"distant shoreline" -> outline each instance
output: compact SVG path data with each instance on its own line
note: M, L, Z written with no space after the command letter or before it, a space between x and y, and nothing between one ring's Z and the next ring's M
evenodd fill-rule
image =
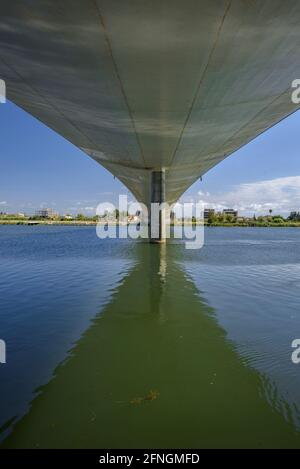
M90 221L48 221L32 220L34 221L26 220L0 220L0 225L13 225L34 226L41 225L45 226L54 225L75 226L96 226L98 222Z
M99 222L93 221L72 221L38 220L0 220L0 226L10 225L27 226L92 226L96 226ZM205 223L204 227L211 228L219 227L232 228L285 228L289 227L296 228L300 228L300 222L267 223L252 222L248 224L246 223L215 223L209 224ZM200 226L200 223L187 222L186 225L195 225ZM171 224L171 226L184 226L180 223L174 223L176 224ZM122 226L127 226L131 224L129 223L127 224L119 224ZM105 225L106 223L100 222L102 224ZM119 225L117 222L116 225Z

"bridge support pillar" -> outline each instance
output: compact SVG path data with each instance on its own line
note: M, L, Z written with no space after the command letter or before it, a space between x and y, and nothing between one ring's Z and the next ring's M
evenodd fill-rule
M165 191L165 170L159 171L152 171L151 175L150 194L150 207L149 213L150 221L149 225L150 231L150 242L155 243L162 243L166 241L166 208L161 204L164 204L166 196Z

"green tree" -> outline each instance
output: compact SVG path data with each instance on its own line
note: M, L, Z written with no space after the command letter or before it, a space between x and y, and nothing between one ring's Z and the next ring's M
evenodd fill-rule
M216 222L217 218L217 217L214 212L209 212L208 217L208 224L210 225Z
M235 223L236 219L233 215L229 214L227 214L225 219L227 223Z

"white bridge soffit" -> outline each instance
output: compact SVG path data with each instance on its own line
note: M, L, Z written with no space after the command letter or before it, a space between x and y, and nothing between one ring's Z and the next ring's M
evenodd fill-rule
M200 176L237 149L297 109L291 100L291 82L300 76L300 0L294 0L68 0L0 0L0 78L5 80L9 99L80 148L119 178L132 192L138 200L148 203L150 174L152 170L166 169L166 197L168 202L173 202Z

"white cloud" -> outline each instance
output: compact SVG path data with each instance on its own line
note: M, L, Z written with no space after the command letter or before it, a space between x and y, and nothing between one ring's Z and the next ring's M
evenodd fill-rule
M7 205L7 202L5 201L0 201L0 205Z
M286 177L251 183L245 183L234 186L231 190L224 193L217 193L213 194L200 192L198 194L206 206L220 211L226 208L233 208L238 210L242 214L265 214L271 209L277 213L287 214L294 210L300 211L300 176Z
M210 196L210 193L208 192L199 191L198 194L198 195L208 197Z

